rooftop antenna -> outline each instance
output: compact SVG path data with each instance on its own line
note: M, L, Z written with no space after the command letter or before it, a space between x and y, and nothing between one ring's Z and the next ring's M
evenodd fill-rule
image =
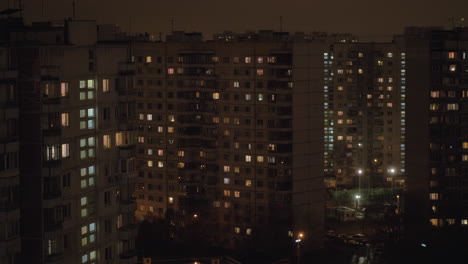
M283 18L284 17L280 16L280 32L283 32L282 22Z
M76 5L75 0L73 0L72 4L73 16L73 20L77 19L76 18Z

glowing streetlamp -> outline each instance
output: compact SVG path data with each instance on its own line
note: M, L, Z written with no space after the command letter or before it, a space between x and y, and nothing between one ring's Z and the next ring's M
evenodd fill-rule
M396 169L392 167L388 169L388 173L389 173L391 177L392 187L392 195L393 197L394 189L394 178L396 171Z
M299 232L296 240L295 241L296 245L297 243L297 263L299 264L300 262L300 244L302 240L305 236L303 232Z
M361 195L360 194L356 194L355 197L355 198L357 202L357 209L359 209Z
M363 173L363 170L362 169L358 169L357 172L359 178L358 179L358 188L359 188L358 190L360 196L361 193L361 177Z

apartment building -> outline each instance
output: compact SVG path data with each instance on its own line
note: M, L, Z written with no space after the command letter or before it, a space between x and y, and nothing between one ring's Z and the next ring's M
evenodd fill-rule
M402 184L402 176L405 172L405 163L406 73L406 54L398 43L361 43L353 42L338 42L330 45L330 50L324 53L323 61L325 74L324 83L324 101L325 126L324 135L324 169L327 176L326 181L328 187L357 187L360 181L363 188L388 187L392 184L398 183Z
M290 243L290 237L299 232L307 232L311 241L318 241L323 228L323 180L321 148L322 130L322 90L318 85L322 76L322 61L323 43L308 35L290 35L282 32L263 31L256 33L237 34L230 32L215 35L213 41L204 41L199 33L173 32L165 42L135 42L131 44L133 83L136 95L137 165L139 175L136 191L138 206L137 219L169 218L176 225L192 220L203 221L209 231L207 235L216 246L240 248L262 238L264 242L255 244L259 248L273 246L266 241L283 238Z
M134 238L137 230L134 219L136 204L132 196L134 181L136 177L135 160L135 145L131 138L132 130L127 117L130 102L125 90L120 92L116 87L119 77L119 64L128 60L126 46L107 46L98 43L95 21L67 21L56 23L35 23L31 26L8 27L6 49L9 53L7 68L17 71L17 80L10 79L11 71L2 71L2 85L9 87L3 91L16 91L19 104L19 158L20 203L16 215L20 212L21 263L136 263ZM4 159L9 161L7 175L2 175L2 193L9 194L10 200L5 199L5 204L14 205L15 181L14 156ZM5 157L15 150L15 145L8 141L14 138L6 132L4 144ZM14 111L8 109L9 104L2 104L6 117L15 119ZM13 210L9 219L13 225L15 215ZM2 100L12 98L9 93Z
M411 125L407 129L407 188L405 217L405 230L409 239L416 241L420 241L426 238L430 226L437 228L449 225L468 226L468 182L467 178L468 168L468 117L467 113L468 105L468 30L464 28L455 28L451 30L445 30L434 28L408 28L402 37L407 50L408 69L409 73L408 78L408 98L408 121Z
M0 48L0 133L0 224L3 228L0 232L0 262L8 264L18 263L19 257L20 247L19 226L20 222L19 185L19 171L18 154L19 150L18 133L18 111L17 86L18 72L10 68L8 63L10 55L10 51L5 48Z

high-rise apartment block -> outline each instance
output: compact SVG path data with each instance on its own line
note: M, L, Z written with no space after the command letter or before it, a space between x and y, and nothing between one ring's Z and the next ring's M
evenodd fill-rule
M1 47L0 52L0 141L0 224L3 228L0 232L0 263L14 263L19 260L20 244L19 230L20 216L20 201L19 197L20 183L18 161L19 148L18 137L18 103L16 85L17 87L18 72L8 67L8 60L10 53L8 49Z
M408 28L403 37L407 51L408 77L408 89L407 100L408 104L407 149L407 169L406 222L405 229L410 239L420 241L424 238L430 224L436 228L454 224L468 226L468 131L468 32L467 28L455 28L451 30L446 30L430 28Z
M263 237L286 238L296 232L307 232L311 239L317 241L323 228L323 190L321 149L322 97L320 83L322 72L321 58L323 51L323 43L307 35L293 36L280 32L264 31L257 33L236 34L228 32L215 35L214 41L203 41L198 33L173 32L164 43L132 43L132 75L136 97L137 163L139 174L136 192L138 207L136 214L139 219L168 217L176 223L195 218L211 227L209 237L216 246L240 247Z
M2 115L1 207L1 221L7 228L2 230L0 240L2 244L1 263L136 263L135 244L136 227L134 217L136 203L132 196L135 177L135 144L127 115L129 100L125 92L114 89L120 77L118 64L127 59L127 46L109 46L98 44L96 26L93 21L67 21L60 23L35 23L31 26L24 26L20 19L8 18L3 20L1 59Z
M324 66L324 170L327 176L326 181L328 187L341 187L357 186L358 177L362 177L362 187L369 188L387 186L387 181L395 181L397 176L405 174L405 151L406 81L406 55L403 49L396 43L372 43L338 42L330 45L330 50L324 53L323 61Z

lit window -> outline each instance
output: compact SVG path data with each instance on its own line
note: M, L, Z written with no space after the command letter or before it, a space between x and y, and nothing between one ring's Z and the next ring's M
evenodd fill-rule
M448 52L448 58L451 59L455 59L456 55L456 53L454 52Z
M233 86L233 87L238 88L239 88L240 85L239 81L234 81Z
M212 95L213 99L218 100L219 98L219 93L213 93Z
M339 91L343 91L343 86L338 86L337 89Z
M264 70L262 69L257 69L256 72L257 76L263 76L264 72Z
M344 72L344 70L342 69L338 69L337 72L337 74L343 74Z
M152 114L147 114L147 119L148 121L152 121L153 120L152 116L153 118Z
M249 155L245 155L245 161L247 162L251 162L251 156Z
M451 72L455 72L456 70L456 65L452 64L453 65L449 65L449 71Z
M464 154L463 156L462 154L462 160L463 162L467 162L468 160L468 155Z
M433 103L434 104L430 104L430 110L434 111L439 110L439 104Z
M94 88L94 80L89 80L88 79L87 84L88 89L90 89Z
M223 168L223 171L226 173L230 172L230 166L225 165Z
M103 88L102 88L104 93L107 92L111 91L110 90L109 85L109 79L103 79Z
M65 97L68 96L69 92L68 83L64 82L63 82L61 84L61 97Z
M262 62L263 64L263 57L257 57L257 63L261 64Z
M164 154L164 150L162 149L158 149L158 156L163 156Z
M174 202L174 198L172 197L168 197L168 200L169 204L173 204Z
M146 56L146 63L151 63L152 61L152 57L150 56Z
M260 163L264 161L264 157L262 156L257 156L257 162L259 162Z
M463 149L468 149L468 142L463 142L462 145Z
M61 126L64 127L69 127L69 113L61 113Z
M338 111L338 116L343 116L343 111Z
M388 54L387 52L387 57L390 58L394 57L393 56L393 55L390 51Z
M252 233L252 229L248 228L246 230L246 234L249 235L253 234Z
M447 110L451 111L455 111L459 109L459 105L456 103L449 103L451 104L447 104Z
M437 193L430 193L430 200L439 200L439 194Z
M235 233L240 233L240 228L239 227L235 227L234 230Z
M223 193L224 196L230 196L230 190L224 190Z
M245 94L245 100L251 100L251 94Z
M104 149L110 149L111 147L111 139L110 135L103 135L103 145Z
M245 63L251 63L251 57L245 57Z
M158 161L158 166L159 168L163 168L164 166L164 162L160 161Z
M338 140L340 141L343 140L343 136L338 136L337 139Z
M153 167L153 161L149 160L151 161L147 161L147 166L149 167Z
M167 72L169 75L173 75L174 73L174 68L169 68L168 67Z
M230 182L230 178L224 178L224 184L229 184Z
M250 187L251 187L252 183L252 181L250 180L246 180L245 182L245 186Z
M67 143L63 144L62 145L61 150L62 158L69 157L70 155L70 153L69 144Z
M363 69L358 69L358 74L363 74Z
M379 66L383 66L384 65L383 61L379 60L378 62L377 60L377 65Z
M236 198L240 198L240 191L234 191L234 197Z

